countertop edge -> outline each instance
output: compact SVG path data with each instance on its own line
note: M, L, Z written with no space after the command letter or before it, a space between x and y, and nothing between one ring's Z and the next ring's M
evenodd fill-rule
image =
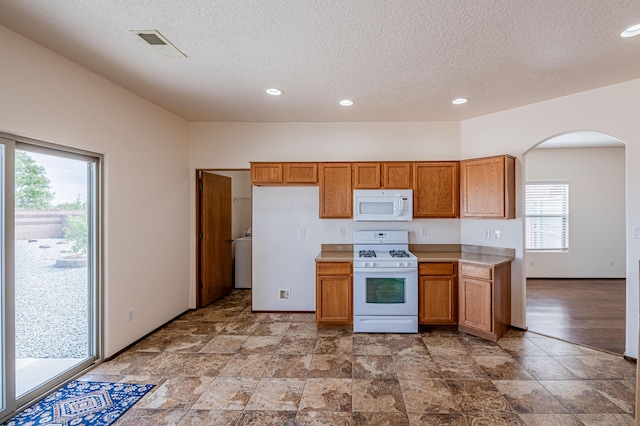
M460 252L439 253L429 252L416 252L412 252L417 258L419 263L450 262L461 262L485 265L496 267L515 260L513 256L489 255L476 253ZM315 262L353 262L353 253L345 251L322 251L315 257Z

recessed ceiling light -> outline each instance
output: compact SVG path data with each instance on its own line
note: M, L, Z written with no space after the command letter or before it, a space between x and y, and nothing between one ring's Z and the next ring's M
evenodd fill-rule
M622 37L632 37L640 34L640 24L638 24L627 28L619 35Z
M266 93L273 96L279 96L283 94L284 93L281 89L275 88L268 88L270 89L266 89Z
M462 97L460 98L455 99L451 102L455 105L458 105L463 104L469 101L469 98L464 98Z
M340 100L339 103L342 106L352 106L354 103L354 101L349 99L342 99L344 100Z

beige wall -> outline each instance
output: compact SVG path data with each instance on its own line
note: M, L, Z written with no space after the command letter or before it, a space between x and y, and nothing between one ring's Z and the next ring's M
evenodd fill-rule
M619 139L625 143L626 189L626 218L625 235L626 245L627 313L626 336L626 355L633 357L638 356L638 260L640 256L640 239L633 237L632 229L640 226L640 168L635 166L640 158L640 122L637 116L637 95L640 91L640 79L509 110L461 122L461 153L466 157L503 153L514 155L519 159L517 170L517 188L518 196L517 219L504 224L484 221L463 221L461 232L463 241L473 244L481 240L482 228L489 226L508 226L508 232L503 232L502 245L517 249L512 276L512 321L524 323L524 305L525 299L523 238L524 234L522 219L524 200L524 178L523 167L526 167L525 153L544 140L563 133L579 130L605 133Z
M0 132L33 138L104 154L105 199L105 356L111 355L187 309L189 305L189 185L188 126L186 121L12 32L0 25L0 56L2 60L0 84ZM130 307L135 310L135 320L127 323L127 311Z
M517 171L518 189L522 195L524 153L543 140L568 131L594 130L615 136L626 143L627 238L627 355L637 356L638 281L637 261L640 257L640 239L631 238L630 229L640 225L640 169L633 167L640 156L640 123L637 119L637 95L640 91L640 79L460 122L336 123L188 123L182 119L97 76L0 26L0 56L3 60L0 88L0 132L36 138L105 154L106 282L106 354L110 355L194 304L195 213L194 168L247 168L250 161L320 161L446 159L468 158L507 153L518 157ZM522 209L523 203L519 197L517 219L506 221L460 220L462 243L515 247L517 256L513 270L513 323L524 327L524 293ZM502 229L502 240L484 240L485 228ZM136 319L129 324L125 313L131 306L136 310ZM132 214L129 206L141 206Z
M572 149L533 149L526 156L526 182L566 181L569 185L569 251L527 251L526 256L526 277L531 278L626 278L625 201L625 148L574 148Z
M192 168L248 168L251 161L298 161L407 160L429 158L436 160L456 159L459 155L459 122L419 122L359 123L190 123L191 154Z
M251 161L291 161L420 160L424 159L445 160L459 158L459 122L419 122L357 123L190 123L190 131L192 168L248 168ZM299 223L309 231L303 240L296 234L282 233L276 247L297 247L304 239L304 244L310 247L308 252L299 249L295 254L304 254L305 259L290 259L291 254L277 251L272 248L267 251L270 259L254 257L254 276L262 270L256 263L262 261L272 269L285 257L292 274L303 274L302 267L310 261L313 269L313 260L322 243L352 243L351 230L354 226L354 221L326 220L319 224L317 213L298 218ZM425 220L423 225L429 229L429 237L420 243L439 242L459 243L458 225L449 221ZM191 301L195 304L195 223L192 227L192 240ZM298 309L310 309L314 307L315 293L311 287ZM253 207L253 221L260 220L260 210ZM254 228L254 252L261 247L256 237ZM195 191L191 191L191 204L195 210ZM346 231L342 236L337 229L341 227ZM306 280L313 287L313 275L311 280ZM282 203L296 203L288 199ZM291 190L282 195L295 193Z
M640 158L640 122L636 119L635 94L640 93L640 79L624 83L459 122L361 123L190 123L192 167L248 167L249 161L349 161L354 160L461 159L503 154L517 156L516 173L518 195L517 218L512 220L459 220L461 243L513 248L517 251L512 270L512 324L526 328L525 305L526 298L524 282L523 179L524 153L545 139L567 132L579 130L592 130L612 135L626 143L626 191L627 197L626 224L626 265L636 265L640 254L640 239L630 238L630 228L640 225L640 169L633 169L634 159ZM638 305L638 270L627 267L627 355L637 357ZM502 231L500 240L483 238L485 229ZM194 282L193 268L190 281Z

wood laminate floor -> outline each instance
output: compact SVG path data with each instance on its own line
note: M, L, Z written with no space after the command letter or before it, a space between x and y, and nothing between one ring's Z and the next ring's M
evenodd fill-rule
M625 279L527 279L527 324L530 331L585 345L623 355L625 347Z

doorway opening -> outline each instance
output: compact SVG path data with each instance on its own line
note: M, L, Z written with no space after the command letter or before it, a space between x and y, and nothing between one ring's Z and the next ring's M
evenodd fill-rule
M20 407L30 403L89 367L100 357L100 241L100 156L36 141L0 138L2 194L0 205L3 262L1 270L2 294L1 300L2 348L2 407L0 419L8 417Z
M617 139L601 133L578 131L553 137L539 144L525 154L525 179L526 183L525 210L525 267L527 287L526 315L528 330L622 355L625 348L626 308L626 208L625 181L625 144Z
M234 288L251 288L251 186L250 171L246 169L201 169L196 171L197 192L196 203L196 231L197 235L196 256L196 306L200 308L206 306L221 297L229 293Z

